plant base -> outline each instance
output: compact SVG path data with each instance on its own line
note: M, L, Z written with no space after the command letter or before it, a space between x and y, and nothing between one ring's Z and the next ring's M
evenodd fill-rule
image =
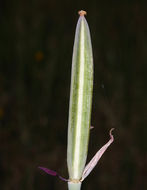
M80 190L81 188L81 184L83 183L79 182L77 183L69 182L68 183L68 190Z

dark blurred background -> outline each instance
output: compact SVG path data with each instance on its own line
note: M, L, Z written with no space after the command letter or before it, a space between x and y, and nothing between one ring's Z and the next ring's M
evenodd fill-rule
M88 13L86 17L90 27L93 47L94 61L94 92L92 116L92 124L94 128L91 132L89 148L88 162L99 148L106 143L109 138L108 132L113 126L115 129L114 133L115 141L104 155L97 166L87 179L83 182L83 190L119 190L145 190L147 187L147 143L146 139L147 135L147 80L146 76L147 52L147 1L123 0L118 1L100 0L85 1L51 0L1 0L0 3L0 154L0 190L37 190L46 189L52 190L67 189L66 184L54 177L45 174L36 167L40 166L44 166L57 171L63 176L68 177L66 160L67 132L70 79L72 52L76 23L78 18L77 12L83 8Z

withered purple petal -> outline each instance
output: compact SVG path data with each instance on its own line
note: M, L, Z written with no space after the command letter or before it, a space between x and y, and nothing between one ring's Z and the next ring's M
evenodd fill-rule
M87 164L85 168L82 176L82 180L80 181L83 181L90 173L96 165L100 159L101 157L110 145L114 140L114 138L112 134L112 131L115 129L113 128L112 128L109 133L110 137L110 140L98 151L88 164Z
M63 181L68 181L68 179L64 178L61 176L56 172L47 168L41 167L37 167L42 170L46 173L53 176L56 176Z
M48 174L53 176L57 176L57 172L54 171L47 168L41 167L37 167L42 170Z
M67 181L65 182L70 181L68 179L61 177L63 176L58 175L59 179L63 180L61 181Z

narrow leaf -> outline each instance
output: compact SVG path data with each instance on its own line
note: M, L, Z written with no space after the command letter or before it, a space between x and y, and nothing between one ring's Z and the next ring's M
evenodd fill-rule
M112 130L114 130L114 128L112 128L109 133L110 135L110 140L99 150L91 160L86 166L83 173L82 178L81 182L82 181L89 175L96 165L104 153L110 145L114 140L114 138L112 134Z

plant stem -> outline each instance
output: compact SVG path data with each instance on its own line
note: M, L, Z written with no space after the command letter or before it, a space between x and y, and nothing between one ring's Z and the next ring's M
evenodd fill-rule
M81 188L81 182L76 183L70 182L68 182L68 189L71 190L80 190Z

